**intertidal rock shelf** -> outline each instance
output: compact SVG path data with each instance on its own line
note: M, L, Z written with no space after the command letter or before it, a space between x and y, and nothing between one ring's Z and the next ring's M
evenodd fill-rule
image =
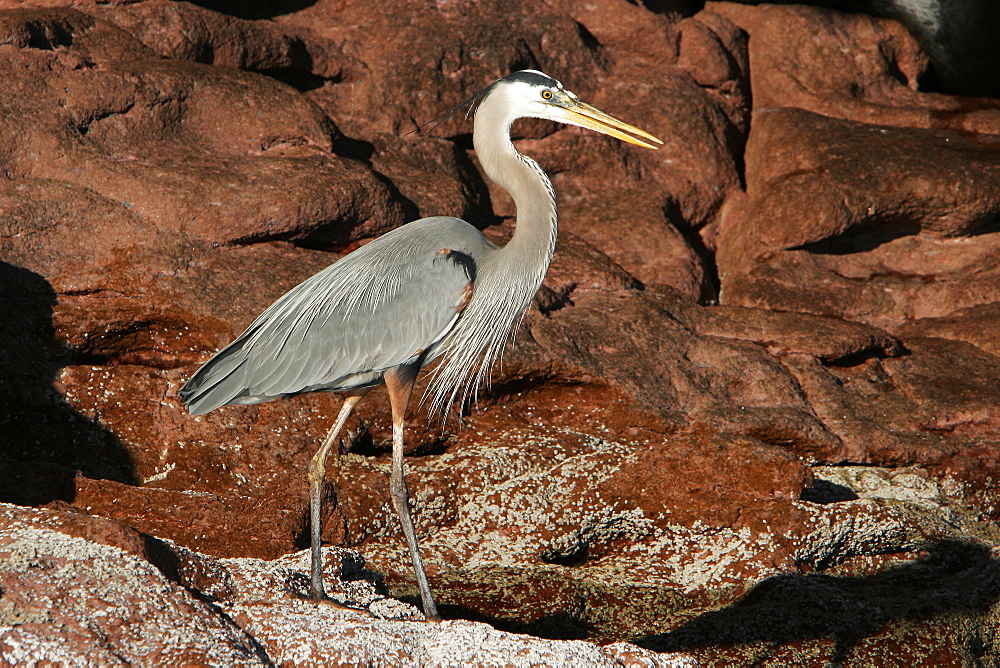
M40 659L89 663L482 663L675 666L757 664L943 665L998 662L1000 498L1000 101L925 91L930 60L904 27L890 19L797 6L680 3L660 12L621 0L446 3L262 2L0 2L0 503L0 663ZM307 464L338 408L338 397L319 394L190 417L176 397L183 380L282 293L360 244L423 215L463 216L501 244L514 230L513 202L481 174L471 143L471 123L458 114L422 140L410 133L501 76L525 67L545 71L590 102L663 138L661 151L640 151L601 136L534 120L513 125L516 145L548 171L559 197L561 235L554 263L490 387L443 426L416 409L407 433L409 482L429 575L447 621L438 627L412 620L415 585L388 493L389 402L379 390L362 403L329 467L324 537L331 594L366 613L306 603Z

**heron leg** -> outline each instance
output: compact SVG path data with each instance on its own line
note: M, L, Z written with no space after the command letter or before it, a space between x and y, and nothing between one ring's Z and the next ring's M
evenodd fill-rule
M384 377L391 404L393 425L393 442L390 490L393 504L400 521L402 529L408 545L423 606L426 621L441 621L426 576L418 547L415 529L410 512L408 491L404 475L404 420L406 410L419 369L419 365L414 364L396 367L384 373Z
M321 507L322 490L325 478L325 464L331 449L354 407L364 397L368 389L350 392L346 397L336 421L327 434L321 446L312 459L308 471L308 477L310 488L311 550L311 580L310 597L315 602L320 602L326 599L322 578L321 528L322 530Z

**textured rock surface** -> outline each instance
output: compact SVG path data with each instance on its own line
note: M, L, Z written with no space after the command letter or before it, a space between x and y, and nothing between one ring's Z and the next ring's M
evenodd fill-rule
M960 3L945 3L920 0L853 0L847 3L830 0L812 0L808 4L860 13L868 12L898 21L909 30L924 50L931 63L929 86L958 95L996 97L1000 92L1000 53L994 48L993 37L1000 20L1000 8L990 0L970 0ZM754 24L754 30L771 31L768 36L778 39L761 47L778 46L778 51L790 45L804 48L809 55L818 52L836 61L852 53L859 57L880 38L900 31L893 21L871 21L866 17L849 17L846 21L864 24L868 39L863 42L848 34L830 35L828 28L843 21L845 17L818 16L812 8L800 7L789 9L771 7L763 11L744 11L719 3L710 3L733 16L740 16L740 25ZM853 48L841 50L830 49L831 43L846 42ZM825 73L828 80L837 78L840 73L835 65ZM742 0L743 4L765 5L761 0ZM803 80L796 85L806 88L816 82ZM807 39L817 34L826 39ZM856 66L860 57L848 66ZM912 48L906 47L905 52L912 53Z
M976 133L998 133L1000 102L994 99L974 99L918 91L918 84L928 71L927 57L903 26L895 21L858 14L843 14L816 7L777 4L751 7L725 2L707 2L708 9L724 16L746 31L755 109L794 107L833 117L890 126L963 130Z
M330 665L436 665L513 663L524 665L654 666L668 668L698 665L684 655L656 653L623 642L604 647L581 641L550 641L498 631L482 623L463 621L425 624L414 607L385 597L378 579L355 553L337 548L326 549L330 595L352 606L317 605L303 599L308 589L308 555L304 552L273 561L254 559L215 559L138 533L112 521L83 517L71 512L39 511L0 504L0 559L3 596L0 608L0 660L11 666L41 660L67 664Z
M59 663L127 664L131 662L225 664L263 662L250 637L191 593L169 581L154 565L118 546L69 535L57 529L60 522L77 524L88 520L51 513L28 511L4 505L0 509L0 558L3 564L3 605L0 620L0 658L13 665L43 659ZM143 544L139 534L124 532L133 549ZM90 521L101 530L100 521Z
M1000 104L922 91L928 57L895 21L812 8L711 2L695 13L689 3L563 2L396 3L379 11L359 2L288 3L66 2L42 9L0 2L0 499L0 552L0 662L39 658L86 663L478 663L630 665L761 664L953 665L997 662L1000 364L997 341L1000 196ZM375 616L302 602L307 517L305 467L338 407L338 397L316 395L190 417L175 396L185 378L284 291L367 240L421 215L460 214L500 243L514 230L514 205L480 171L470 141L471 123L457 116L422 141L406 134L515 68L544 69L591 102L664 138L664 149L645 152L581 130L522 120L512 128L520 149L539 160L559 192L562 233L555 261L504 362L463 419L432 425L419 410L407 430L409 482L430 577L448 622L436 627L412 621L416 590L388 494L388 401L380 390L363 401L329 467L324 508L330 590Z
M748 182L746 199L731 217L717 254L726 302L778 309L833 314L886 327L921 318L946 316L958 309L972 308L997 301L997 221L1000 209L1000 143L990 134L982 141L951 131L888 128L836 120L794 108L757 112L754 133L747 145ZM874 192L870 183L885 184ZM978 276L970 286L969 275Z

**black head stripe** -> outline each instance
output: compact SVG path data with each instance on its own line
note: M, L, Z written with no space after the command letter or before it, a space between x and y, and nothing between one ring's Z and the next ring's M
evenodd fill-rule
M549 76L532 70L522 70L511 74L501 79L501 81L510 82L517 82L524 83L535 86L545 87L562 88L562 84L556 80Z

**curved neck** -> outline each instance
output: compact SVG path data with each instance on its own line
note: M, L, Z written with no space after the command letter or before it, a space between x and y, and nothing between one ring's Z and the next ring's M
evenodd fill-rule
M510 127L516 116L514 100L505 99L505 86L500 86L487 93L476 114L474 129L474 145L481 164L487 175L513 196L517 211L516 229L510 241L499 251L481 254L482 264L477 266L476 287L467 306L439 348L446 357L433 376L428 391L433 394L432 404L437 410L446 409L457 397L466 398L488 375L493 363L501 358L517 324L541 285L555 248L557 225L555 196L551 184L537 163L517 152L510 140Z
M515 117L506 112L506 105L491 94L481 104L476 114L473 139L478 158L488 176L511 195L515 203L517 215L514 235L503 250L505 256L523 259L533 268L544 274L555 248L557 232L557 210L554 190L549 180L536 162L518 152L510 141L510 128Z

